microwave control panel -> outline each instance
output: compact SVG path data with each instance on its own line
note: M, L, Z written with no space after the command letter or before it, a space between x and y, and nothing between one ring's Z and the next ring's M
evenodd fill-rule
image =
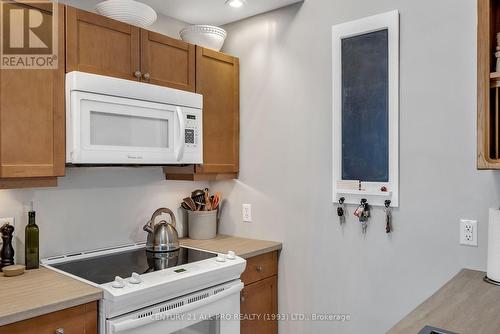
M186 114L185 117L186 117L185 122L185 144L186 148L195 148L198 146L199 140L199 130L200 126L199 122L199 118L197 115L193 114Z

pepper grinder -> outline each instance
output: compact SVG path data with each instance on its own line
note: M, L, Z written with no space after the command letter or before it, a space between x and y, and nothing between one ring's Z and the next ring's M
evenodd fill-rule
M2 248L0 252L0 269L7 266L14 265L14 250L12 246L12 243L14 228L15 227L7 223L0 228L0 232L2 235Z

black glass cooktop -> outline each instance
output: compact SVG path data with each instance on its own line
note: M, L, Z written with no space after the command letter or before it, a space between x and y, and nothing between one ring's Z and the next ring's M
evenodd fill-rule
M52 267L96 283L101 284L114 281L116 275L125 278L132 276L133 272L141 274L169 268L203 260L217 256L216 254L182 247L180 249L172 252L156 253L148 252L144 249L133 250L113 254L98 256L90 258L57 264L52 265Z

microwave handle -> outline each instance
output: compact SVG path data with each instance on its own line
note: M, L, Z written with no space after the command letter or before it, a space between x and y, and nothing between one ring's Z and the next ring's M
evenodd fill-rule
M154 323L160 319L175 319L175 315L182 315L227 297L233 294L238 293L242 290L243 284L241 283L234 285L223 291L209 297L171 310L153 314L149 316L138 318L131 318L111 324L111 333L117 333L127 331L127 332Z
M179 136L178 140L179 146L178 150L176 154L176 160L178 161L182 160L184 154L185 144L185 137L184 139L185 133L185 127L184 114L181 108L180 107L176 107L177 116L179 123Z

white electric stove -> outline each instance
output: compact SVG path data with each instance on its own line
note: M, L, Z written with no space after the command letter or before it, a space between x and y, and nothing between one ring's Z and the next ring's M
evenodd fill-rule
M217 254L191 248L182 248L172 252L156 253L146 252L144 244L135 244L117 248L53 257L41 261L43 266L70 276L100 288L104 291L104 298L100 301L99 334L170 334L238 334L240 330L239 318L240 292L243 287L240 277L246 266L246 261L230 252L226 254Z

